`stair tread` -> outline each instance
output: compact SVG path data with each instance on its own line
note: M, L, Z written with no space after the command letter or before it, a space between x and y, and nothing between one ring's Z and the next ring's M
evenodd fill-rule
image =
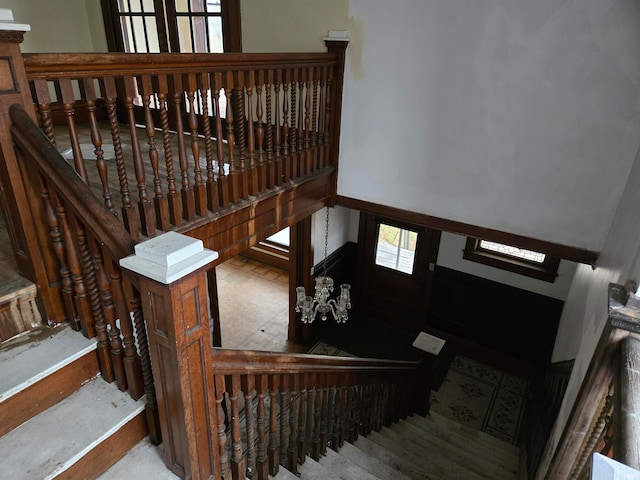
M0 466L0 478L18 478L22 480L50 478L63 472L77 461L87 451L114 432L144 409L144 400L133 401L127 393L119 391L114 385L108 384L99 377L90 381L71 395L0 438L0 456L3 460Z
M62 368L88 352L96 349L96 342L85 337L64 324L63 326L55 328L43 327L36 331L28 332L3 343L0 349L0 363L2 367L0 371L0 403L43 378L52 372Z
M360 450L386 464L391 468L398 471L412 479L423 480L440 480L442 479L434 475L427 474L423 468L405 459L388 449L374 442L368 438L360 437L353 445Z
M450 455L441 451L436 454L423 450L417 451L412 448L412 440L409 438L403 439L393 438L387 435L386 429L384 432L372 432L368 438L372 441L396 454L401 458L416 465L421 469L439 480L475 480L488 479L495 480L491 472L484 473L477 472L470 469L465 465L459 464L453 453Z
M390 427L391 430L401 434L411 435L415 440L417 444L425 446L434 451L443 448L459 447L464 444L464 448L458 448L455 450L461 458L472 459L476 461L481 465L487 463L494 467L498 467L510 473L517 471L518 465L518 458L513 456L507 451L499 446L478 444L475 436L458 438L454 437L452 441L449 440L448 436L444 433L434 429L420 427L407 421L403 421L395 424Z
M376 457L367 453L350 443L345 443L340 449L339 454L358 466L371 473L375 473L376 476L382 480L410 480L411 477L393 468Z
M431 428L436 428L448 434L452 433L464 436L466 438L475 438L479 442L488 446L493 446L501 449L506 452L510 452L513 457L519 457L519 448L516 446L495 437L485 432L482 432L457 422L435 412L431 412L426 418L418 415L414 415L408 418L409 421L418 425L427 425Z
M304 480L342 480L341 477L325 468L322 464L310 458L306 458L305 462L297 467L298 469L298 477Z
M319 463L332 472L337 472L340 478L344 480L379 480L380 478L369 471L354 463L342 454L330 449L327 449L326 453L319 461ZM340 451L345 447L343 446Z
M492 480L513 480L517 474L517 465L511 465L506 469L496 463L486 455L469 454L467 444L453 445L436 440L423 438L417 432L406 429L399 432L396 425L391 428L384 428L378 433L388 438L403 448L404 452L409 455L419 456L424 452L429 452L429 456L439 463L441 458L446 458L447 463L452 462L482 477L490 471Z
M145 478L152 478L155 480L177 480L179 477L172 473L165 465L161 448L152 444L148 436L146 437L134 447L128 453L101 475L96 480L120 480L124 478L140 479Z

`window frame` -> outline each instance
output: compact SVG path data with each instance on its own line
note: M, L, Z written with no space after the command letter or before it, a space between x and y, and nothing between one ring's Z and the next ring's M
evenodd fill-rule
M553 283L557 277L560 260L560 258L545 254L545 260L541 263L534 262L482 248L480 242L487 239L480 239L471 237L467 237L466 245L463 251L463 258L475 262L544 281Z
M177 27L177 18L189 15L184 13L177 13L175 9L175 0L154 0L154 12L138 13L129 16L155 16L160 52L178 52L180 48ZM223 47L225 53L236 52L242 52L241 29L241 19L240 0L221 0L221 8ZM125 46L118 5L118 0L101 0L101 4L108 48L110 52L125 52ZM210 16L207 14L192 14L196 16Z

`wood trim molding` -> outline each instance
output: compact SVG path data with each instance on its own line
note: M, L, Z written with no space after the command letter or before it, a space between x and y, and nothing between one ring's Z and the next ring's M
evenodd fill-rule
M516 246L544 253L548 255L583 264L594 265L598 258L599 252L564 245L506 232L469 224L396 208L338 195L337 204L344 207L382 216L387 216L416 225L423 226L449 232Z

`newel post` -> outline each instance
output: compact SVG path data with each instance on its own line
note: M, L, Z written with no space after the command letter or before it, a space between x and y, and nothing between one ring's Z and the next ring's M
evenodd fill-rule
M135 274L139 288L147 331L164 448L165 463L169 469L182 478L202 479L219 476L219 458L217 444L217 422L213 370L213 359L209 319L206 271L217 257L217 253L203 248L202 241L173 232L169 232L135 246L135 255L121 259L120 265Z
M19 271L38 286L39 301L44 307L48 323L58 323L64 321L64 312L56 276L48 274L52 262L42 250L41 245L49 243L48 230L34 222L34 218L41 218L40 191L34 191L29 182L23 182L21 168L15 154L10 128L12 123L9 116L9 107L14 104L20 104L35 121L35 112L20 48L24 33L30 31L30 25L14 23L11 9L0 8L0 185L0 201L10 235L12 247Z

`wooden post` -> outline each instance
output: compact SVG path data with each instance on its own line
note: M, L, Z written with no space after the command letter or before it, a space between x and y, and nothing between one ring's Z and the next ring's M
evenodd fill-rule
M121 260L120 265L136 275L142 299L142 307L146 323L163 440L165 461L168 468L182 478L202 479L220 476L219 450L217 443L217 419L211 338L209 323L206 271L217 257L217 253L203 248L202 241L173 232L169 232L135 246L136 254Z
M417 385L416 411L419 415L426 416L430 414L430 401L433 379L434 366L440 352L445 344L444 340L421 331L414 341L412 346L419 351L422 358L420 370L421 377Z
M4 214L19 272L37 285L40 306L44 308L43 316L49 324L62 323L65 317L60 284L58 278L54 255L43 251L41 245L49 245L51 242L46 224L43 220L40 192L37 188L37 178L33 179L34 183L24 182L22 172L14 151L10 129L9 107L13 104L20 104L36 122L36 118L19 44L23 41L23 34L31 29L28 25L13 23L13 16L10 9L0 8L0 126L0 194L1 208ZM40 220L37 224L34 219Z
M635 469L640 469L640 418L638 414L640 403L640 340L630 335L621 342L620 366L617 377L616 398L617 402L615 415L616 423L615 434L618 440L614 446L614 457L619 461Z

